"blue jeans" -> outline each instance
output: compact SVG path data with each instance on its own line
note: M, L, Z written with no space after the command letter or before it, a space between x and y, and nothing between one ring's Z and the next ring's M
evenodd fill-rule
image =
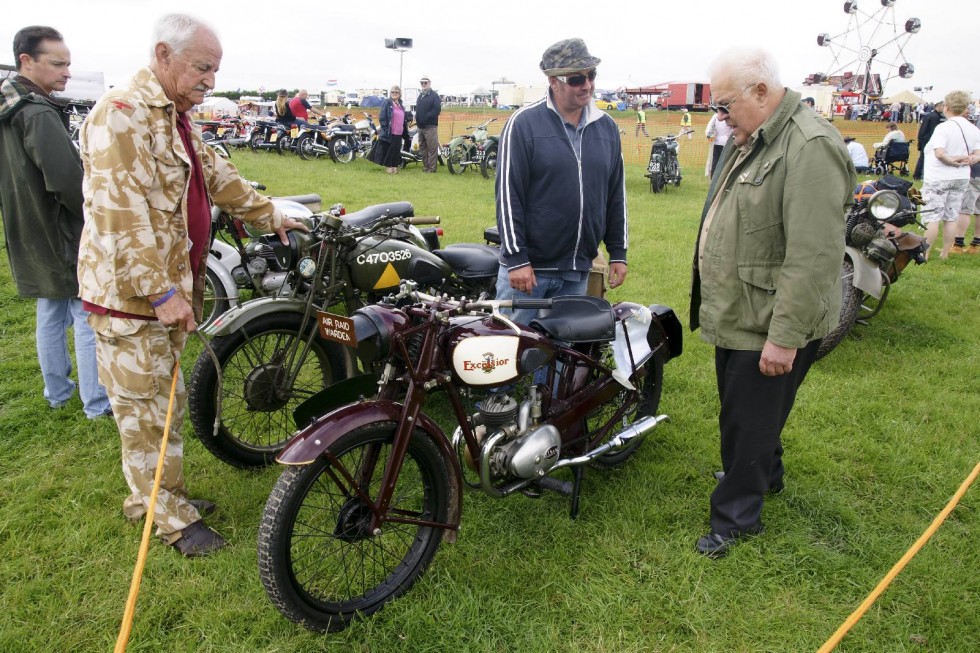
M72 363L68 347L67 332L69 327L74 327L75 354L78 365L79 391L85 413L90 419L98 417L106 412L110 406L105 389L99 384L95 350L95 338L80 299L52 299L38 298L36 313L36 344L44 385L44 397L52 408L60 407L69 401L75 390L75 383L70 377L72 370Z
M583 274L584 278L581 282L563 280L560 276L547 276L541 273L535 272L537 285L528 293L511 288L507 267L499 266L496 290L496 299L500 300L523 299L536 299L575 295L587 295L588 283L588 276ZM537 315L538 309L503 309L502 312L515 322L524 325L529 324Z

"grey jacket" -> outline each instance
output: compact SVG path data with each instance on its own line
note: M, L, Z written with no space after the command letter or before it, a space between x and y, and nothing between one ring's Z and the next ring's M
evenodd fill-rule
M70 140L61 108L43 95L30 89L16 79L5 80L0 87L3 102L0 106L0 204L9 259L19 295L23 297L57 299L78 297L76 266L83 222L82 201L82 168L77 150Z
M690 318L692 331L700 326L702 339L718 347L740 350L761 350L767 340L786 348L799 348L827 334L839 321L841 297L840 276L844 250L845 211L852 203L856 177L852 163L839 133L831 124L800 103L800 94L789 90L772 116L760 128L757 142L747 158L736 166L737 154L733 138L725 147L704 206L702 222L717 194L724 193L706 236L703 261L699 270L696 245L693 271Z

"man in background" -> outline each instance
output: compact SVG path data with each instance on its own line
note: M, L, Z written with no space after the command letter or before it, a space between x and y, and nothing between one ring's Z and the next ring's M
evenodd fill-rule
M323 114L313 107L308 100L308 91L305 89L300 89L296 94L289 102L289 108L294 117L295 121L299 124L308 124L310 114L318 117Z
M419 150L425 173L437 173L439 148L438 127L439 116L441 111L441 98L431 87L431 80L427 75L423 75L420 79L421 92L417 99L414 118L419 131Z
M946 118L944 112L944 102L941 100L935 104L933 110L929 112L921 119L917 137L917 147L919 151L919 156L913 174L913 180L923 180L925 157L924 150L935 129L940 123L945 122Z
M73 328L79 392L87 418L92 419L111 414L108 396L98 380L94 336L79 298L76 266L83 223L82 200L82 168L77 149L68 137L68 116L50 94L64 89L70 76L71 55L60 33L49 26L29 26L17 32L13 45L17 74L0 85L0 201L7 249L13 275L20 297L36 299L36 345L44 386L43 395L52 409L65 406L75 391L67 337L68 328Z
M738 539L763 532L762 501L767 491L780 492L784 486L781 433L822 338L838 323L841 300L840 272L844 253L845 212L852 202L856 177L838 130L800 101L800 94L782 86L772 54L749 47L724 52L711 67L711 86L716 108L733 130L709 189L694 254L690 320L692 331L700 326L702 339L713 345L720 406L719 418L722 470L716 473L718 483L710 499L710 532L696 542L696 551L711 558L723 557Z

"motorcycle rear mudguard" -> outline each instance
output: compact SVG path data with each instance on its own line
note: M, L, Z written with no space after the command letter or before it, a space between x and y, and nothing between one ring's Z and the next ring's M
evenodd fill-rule
M845 255L852 263L854 274L851 285L876 299L880 299L883 293L882 275L878 266L871 263L861 250L849 245L845 249Z
M277 462L286 465L303 465L312 463L341 437L357 428L380 421L398 421L402 415L403 404L390 401L367 401L345 405L318 419L294 436L276 458ZM448 524L452 527L443 535L448 542L455 542L461 514L462 498L461 472L458 460L449 440L436 423L423 413L419 413L416 424L437 447L451 472L449 480L450 490Z

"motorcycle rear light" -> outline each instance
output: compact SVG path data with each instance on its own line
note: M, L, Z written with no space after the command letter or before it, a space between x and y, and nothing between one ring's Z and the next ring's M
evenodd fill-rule
M444 236L444 232L443 228L439 227L437 227L436 230L437 235L441 237Z

